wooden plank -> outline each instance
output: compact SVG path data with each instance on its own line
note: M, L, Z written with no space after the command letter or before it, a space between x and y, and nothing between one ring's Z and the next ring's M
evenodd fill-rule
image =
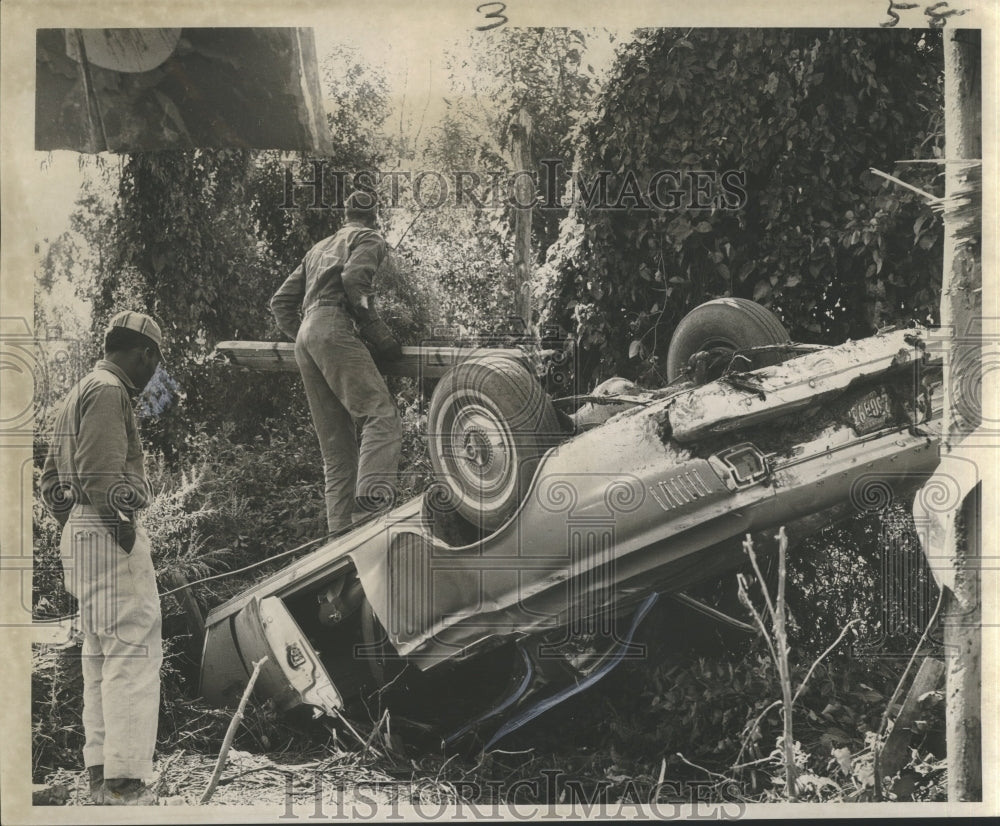
M513 348L459 347L443 345L431 345L409 346L403 345L403 357L400 361L385 365L382 372L387 375L406 376L421 379L438 379L453 366L466 360L488 356L499 356L522 360L526 358L524 352ZM215 352L234 366L255 370L299 373L294 356L294 345L288 342L240 341L225 341L216 345Z
M901 709L894 722L893 728L887 739L879 757L879 770L882 777L892 777L910 760L910 743L914 724L920 712L920 697L943 686L945 667L942 661L925 656L906 696Z

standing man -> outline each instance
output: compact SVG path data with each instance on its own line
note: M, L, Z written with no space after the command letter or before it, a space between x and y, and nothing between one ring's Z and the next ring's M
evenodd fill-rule
M83 636L82 667L84 686L83 722L85 731L84 759L89 775L93 802L108 805L154 805L156 794L144 781L151 776L158 721L162 655L160 607L148 537L136 514L150 502L142 448L131 402L151 379L161 358L162 333L158 325L147 315L127 311L114 315L104 338L104 359L70 391L59 408L41 483L41 497L62 526L60 549L66 590L78 599Z
M295 352L324 463L326 512L329 532L339 532L374 511L390 506L396 495L396 479L402 439L402 424L398 408L375 364L401 359L401 348L375 310L373 291L374 276L387 255L387 244L376 229L377 203L372 192L356 191L346 201L346 226L313 246L271 299L270 306L279 328L295 342ZM355 420L363 422L360 450L356 439Z

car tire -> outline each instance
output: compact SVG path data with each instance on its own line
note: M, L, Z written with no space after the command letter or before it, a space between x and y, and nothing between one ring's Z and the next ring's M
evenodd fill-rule
M769 310L753 301L741 298L725 297L703 303L684 316L674 331L667 352L667 379L671 382L683 375L691 356L698 351L719 348L729 349L733 351L747 348L786 343L790 340L787 332L778 318Z
M427 426L430 460L436 475L450 490L456 512L473 525L490 532L501 526L515 511L527 489L542 455L562 438L562 430L551 401L532 372L521 362L507 357L487 356L458 364L442 377L431 398Z

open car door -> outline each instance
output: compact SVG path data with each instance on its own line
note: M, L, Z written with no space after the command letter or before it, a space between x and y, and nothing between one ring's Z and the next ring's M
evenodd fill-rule
M280 597L270 596L262 599L255 598L225 622L210 627L207 631L202 664L202 695L221 706L234 706L238 701L256 662L266 656L267 660L261 670L255 689L260 695L274 700L279 710L286 711L300 705L310 705L318 713L333 714L343 707L343 700L321 661Z

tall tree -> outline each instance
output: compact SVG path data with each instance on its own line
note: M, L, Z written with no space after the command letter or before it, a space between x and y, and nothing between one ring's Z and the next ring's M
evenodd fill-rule
M486 165L490 171L519 172L512 137L525 131L517 123L528 117L532 126L522 150L536 162L547 159L563 161L552 195L557 197L565 185L574 150L574 138L580 118L590 106L597 83L597 71L588 61L588 41L598 42L608 39L608 33L556 27L521 29L505 27L483 33L473 33L464 48L456 48L449 65L452 86L445 137L462 147L461 153L446 160ZM541 258L557 235L559 222L566 210L551 208L536 214L534 222L535 255ZM539 186L544 195L545 176L540 175ZM513 211L507 221L513 226Z
M554 237L565 210L536 210L530 226L523 220L519 243L515 243L515 217L524 213L508 204L513 192L510 175L525 166L524 157L569 159L572 149L571 137L577 120L589 103L596 71L586 63L588 39L603 35L562 28L505 29L470 34L468 40L451 45L447 60L450 86L441 120L428 130L415 155L430 169L446 178L454 198L438 208L408 208L411 191L403 183L400 209L393 219L394 236L404 236L399 249L401 259L438 295L439 322L453 333L499 333L518 324L512 317L525 315L530 295L520 286ZM519 154L516 158L512 138L519 118L532 121L531 131L520 129ZM516 181L523 185L517 197L529 202L531 185L522 175ZM475 194L458 196L459 178ZM565 171L554 188L557 195L565 182Z

